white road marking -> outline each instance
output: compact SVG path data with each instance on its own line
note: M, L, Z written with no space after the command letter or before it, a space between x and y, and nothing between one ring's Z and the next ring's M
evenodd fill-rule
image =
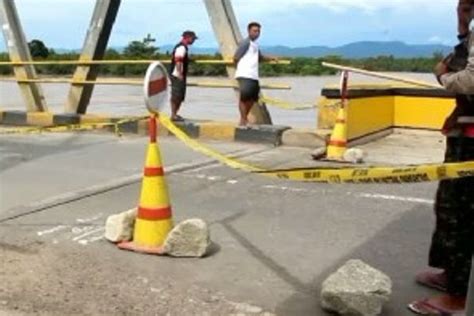
M214 181L219 180L223 177L217 176L208 176L207 179L211 181Z
M79 218L75 220L79 223L85 223L92 222L101 218L104 215L101 213L98 214L92 217L83 219Z
M40 236L53 233L59 231L63 230L69 227L70 226L62 225L58 225L60 226L53 227L53 228L42 231L37 232L37 235Z
M76 226L71 229L71 233L76 235L79 234L92 230L95 227L91 225L87 226L81 227L76 227Z
M379 194L375 193L366 193L346 192L346 195L354 196L362 198L377 199L399 201L404 202L424 204L428 204L430 205L434 204L434 200L430 199L392 195ZM305 193L314 193L318 194L323 193L337 193L333 190L316 190L294 187L283 186L273 185L263 185L262 188L266 189L292 192ZM210 181L218 180L223 178L220 176L209 176L202 174L197 174L193 176L199 179L206 179ZM238 183L238 180L230 179L225 182L229 184L234 184ZM191 173L188 174L191 175Z
M392 200L407 202L417 203L424 204L434 204L434 200L430 199L426 199L411 197L407 197L391 195L376 194L364 193L358 193L357 196L365 198L379 199Z
M364 198L389 200L405 202L425 204L430 204L430 205L434 204L434 200L430 199L425 199L421 198L400 196L392 195L379 194L369 193L364 193L346 192L346 195L349 195ZM321 190L315 190L300 188L295 188L283 186L271 185L264 185L263 188L265 189L278 190L292 192L317 193L321 193ZM336 193L335 191L323 191L326 192L331 192Z
M85 237L92 234L105 230L105 227L100 227L86 232L81 235L77 236L72 239L73 241L77 241L84 238Z
M103 239L106 237L102 234L99 236L97 236L86 239L82 239L77 242L82 245L86 245Z

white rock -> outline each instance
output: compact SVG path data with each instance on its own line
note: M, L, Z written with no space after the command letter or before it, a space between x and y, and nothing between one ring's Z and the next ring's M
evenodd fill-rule
M359 260L350 260L335 273L330 276L323 282L321 294L321 304L324 309L343 315L360 316L375 316L380 314L384 303L388 301L391 294L392 283L389 277Z
M134 208L122 213L114 215L109 216L106 221L105 228L105 238L110 241L115 243L123 241L128 241L132 240L133 236L133 231L134 227L135 219L137 215L137 208Z
M323 158L327 151L326 147L318 147L311 152L311 157L312 155L313 159L317 160L321 158Z
M356 148L350 148L345 151L343 156L343 160L348 162L355 163L362 163L365 157L366 156L364 151L362 149Z
M210 235L207 223L200 219L189 219L178 224L168 235L164 244L164 252L170 256L181 257L201 257L205 255L210 245Z

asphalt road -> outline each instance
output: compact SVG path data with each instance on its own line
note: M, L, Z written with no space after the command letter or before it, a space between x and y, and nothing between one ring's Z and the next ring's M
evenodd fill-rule
M121 137L99 134L55 134L51 135L1 136L0 142L0 314L8 315L288 315L326 315L319 306L320 285L325 278L350 259L361 259L390 276L393 282L393 294L382 315L410 315L405 306L409 301L435 293L414 284L413 275L425 267L433 220L432 209L436 183L397 185L322 185L271 179L222 166L190 150L173 138L163 139L161 143L175 222L199 216L211 225L212 252L204 259L178 259L143 255L122 251L103 239L104 223L107 216L137 206L140 189L140 178L147 138ZM268 167L312 165L308 149L228 143L211 143L217 150L242 156L242 160ZM368 146L372 161L379 162L391 156L391 163L414 157L413 151L407 151L405 157L396 146L386 146L393 138L378 145L383 151L377 152L375 143ZM443 153L439 139L431 139L435 153ZM417 158L442 160L426 150Z

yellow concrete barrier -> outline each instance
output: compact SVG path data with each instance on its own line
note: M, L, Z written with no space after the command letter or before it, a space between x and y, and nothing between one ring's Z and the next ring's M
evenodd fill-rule
M445 91L426 88L420 88L408 85L370 84L359 84L350 86L347 118L348 140L353 140L389 128L410 128L440 130L445 119L454 108L455 104L454 96ZM329 129L333 128L336 120L336 109L323 105L328 104L340 98L339 88L335 87L328 87L323 89L322 96L318 102L319 106L318 117L318 128Z

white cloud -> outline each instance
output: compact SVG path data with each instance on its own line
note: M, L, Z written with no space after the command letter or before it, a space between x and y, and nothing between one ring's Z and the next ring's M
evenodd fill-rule
M335 12L344 12L351 9L356 9L368 13L372 13L381 9L409 10L413 8L419 8L423 7L428 9L432 8L436 10L454 7L455 5L453 0L440 0L435 3L431 0L391 0L387 1L375 0L294 0L290 1L284 0L274 0L270 1L266 0L234 0L233 2L234 6L245 5L251 5L254 10L274 10L281 11L289 9L296 6L319 6Z
M427 43L429 38L434 43L454 43L456 29L455 12L456 0L408 0L231 0L235 13L244 33L246 23L253 20L261 21L265 26L262 42L292 46L319 45L335 46L358 40L400 40L410 43ZM203 0L123 0L120 8L109 44L118 46L125 45L131 40L142 39L148 32L157 39L157 43L162 44L175 43L183 29L194 29L201 36L197 46L216 46L215 40ZM78 48L82 46L96 0L15 0L16 5L26 34L28 39L41 39L50 47ZM0 52L4 43L0 34ZM51 8L56 10L51 16Z
M450 43L451 42L447 39L437 35L431 36L428 40L429 43L436 44L449 45Z

